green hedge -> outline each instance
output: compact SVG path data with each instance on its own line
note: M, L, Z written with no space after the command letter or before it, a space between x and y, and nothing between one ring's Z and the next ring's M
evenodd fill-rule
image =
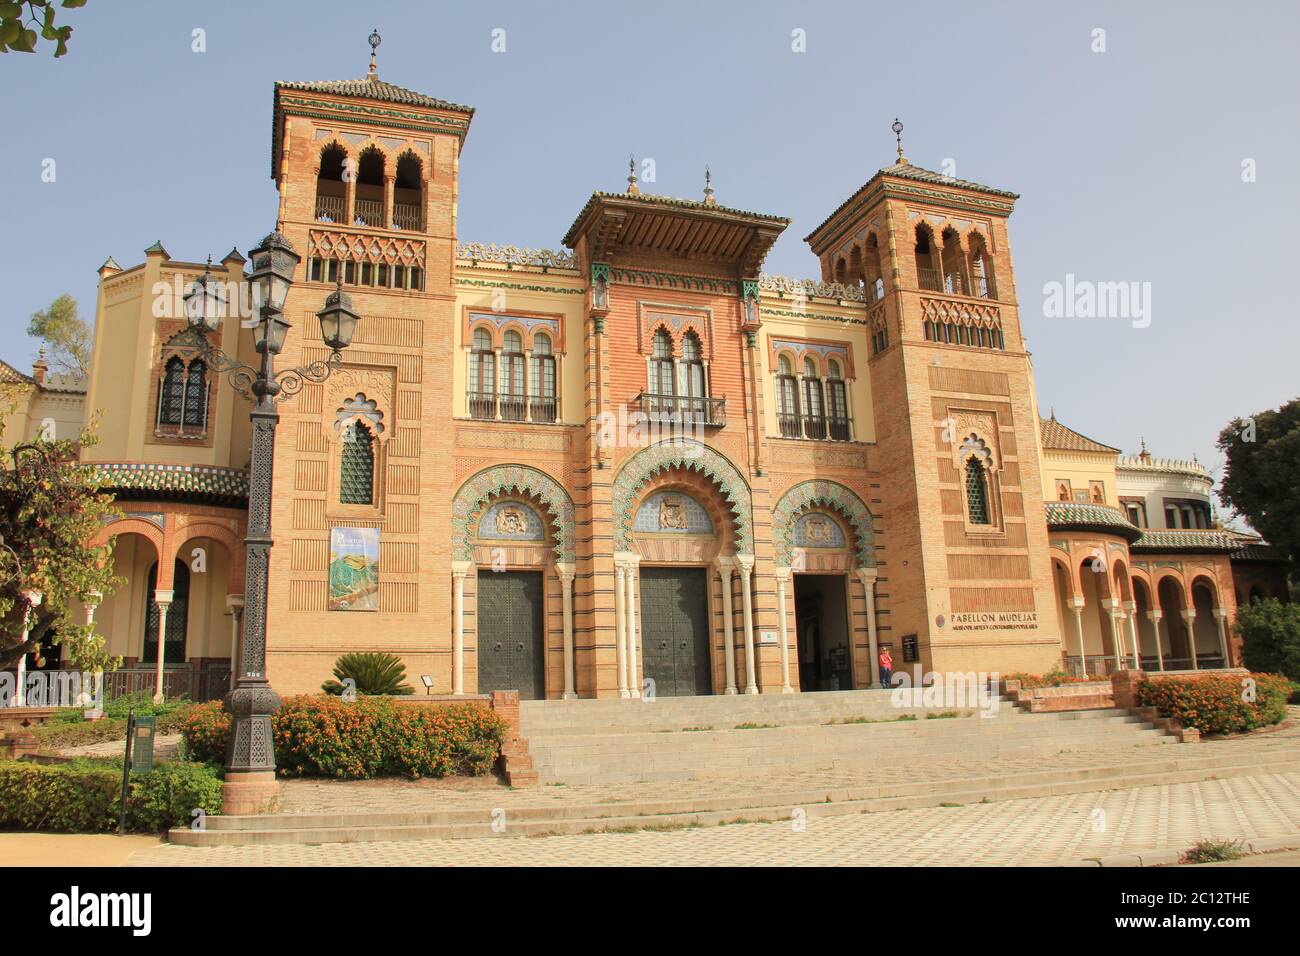
M436 706L400 705L383 697L360 697L350 702L334 696L299 696L286 699L272 720L276 762L281 774L356 779L395 775L411 777L486 774L492 769L507 731L507 724L496 712L467 703ZM181 729L185 754L193 760L222 761L229 734L229 717L218 702L193 707Z
M80 760L64 764L45 765L26 761L0 760L0 829L43 830L62 832L112 832L118 828L122 769L120 762ZM135 832L161 832L173 826L189 825L196 807L208 814L219 814L221 781L216 769L201 764L168 762L156 765L149 773L132 775L127 817L128 828Z
M31 732L44 750L57 750L117 740L125 741L128 711L134 706L137 716L156 715L156 733L160 735L178 733L188 713L195 705L187 700L171 700L155 707L147 693L122 696L105 704L105 716L96 720L85 720L82 708L62 708L43 723L32 728Z
M1208 674L1196 677L1166 677L1142 680L1137 689L1138 705L1155 707L1161 716L1175 718L1183 727L1195 727L1204 734L1222 734L1242 732L1278 723L1285 718L1290 685L1286 678L1277 675L1252 673L1248 675ZM1247 691L1252 685L1246 682L1253 681L1253 701Z

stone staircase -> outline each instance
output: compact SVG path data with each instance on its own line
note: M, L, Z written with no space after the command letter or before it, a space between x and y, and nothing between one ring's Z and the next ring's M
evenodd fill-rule
M484 794L482 801L438 807L436 792L416 791L411 799L376 807L361 789L357 805L259 816L209 816L202 830L172 829L169 840L190 847L524 837L639 829L662 830L743 821L788 821L795 807L809 818L1128 788L1255 774L1300 772L1300 747L1290 738L1236 745L1167 746L1176 740L1120 709L1030 714L997 697L988 718L969 708L947 706L895 708L887 690L773 696L523 702L520 707L521 728L544 786Z
M608 700L522 702L521 733L527 739L534 767L544 783L572 785L757 776L797 770L849 770L895 765L914 766L971 757L1162 745L1177 741L1140 719L1114 708L1040 714L1025 713L1003 698L992 698L986 710L946 706L895 706L890 690L727 697L663 698L654 701Z

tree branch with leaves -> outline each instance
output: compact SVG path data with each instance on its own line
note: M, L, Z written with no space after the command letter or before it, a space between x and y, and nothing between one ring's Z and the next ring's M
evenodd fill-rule
M54 53L55 58L65 55L73 28L67 25L56 26L56 8L54 0L0 0L0 52L16 52L35 53L40 39L57 43ZM61 6L66 9L81 8L87 0L62 0Z

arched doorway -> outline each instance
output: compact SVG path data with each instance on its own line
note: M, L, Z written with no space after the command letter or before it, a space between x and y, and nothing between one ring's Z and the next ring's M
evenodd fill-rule
M1169 670L1191 669L1193 665L1190 638L1184 613L1185 605L1181 581L1169 574L1158 579L1157 594L1162 623L1166 637L1164 653L1164 669Z

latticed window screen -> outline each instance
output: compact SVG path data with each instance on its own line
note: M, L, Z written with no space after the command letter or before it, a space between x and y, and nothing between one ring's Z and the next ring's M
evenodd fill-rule
M966 460L966 489L969 517L971 524L986 525L992 523L989 511L988 489L984 467L977 456L973 455Z
M185 383L183 407L183 425L204 428L206 424L207 398L207 389L206 366L202 361L193 361L187 370Z
M355 421L344 430L340 467L340 502L344 504L373 504L374 442L371 432L359 422Z
M185 372L181 358L173 357L166 363L164 376L161 386L159 409L159 424L168 425L180 425L182 421L183 402L185 386L184 378Z
M672 341L665 331L661 330L655 334L652 345L652 374L651 385L655 395L670 396L675 394L673 351Z

